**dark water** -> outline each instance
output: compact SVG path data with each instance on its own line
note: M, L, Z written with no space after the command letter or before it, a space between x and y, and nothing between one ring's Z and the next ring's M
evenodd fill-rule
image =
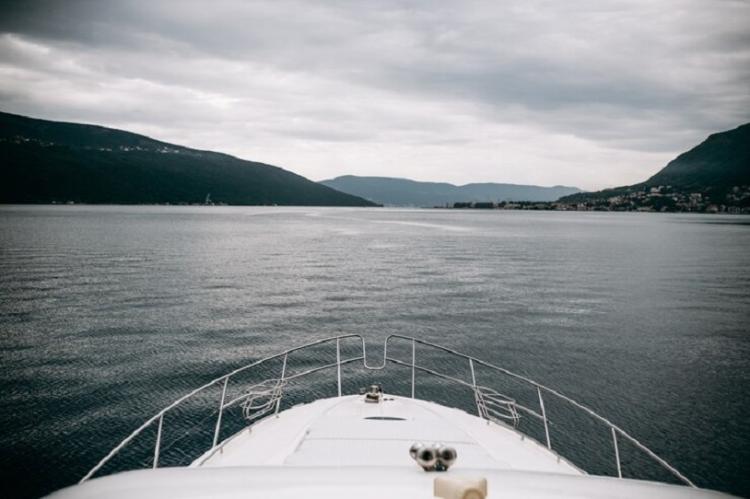
M75 482L118 441L166 403L228 369L303 342L342 333L357 333L367 337L373 356L380 356L383 337L394 332L442 343L535 378L581 400L635 435L700 485L750 496L750 218L680 215L304 208L0 207L0 339L2 403L0 407L0 470L5 496L36 496ZM566 415L551 401L552 439L561 445L581 444L595 458L606 454L607 431ZM437 381L421 378L417 396L450 397ZM323 395L334 395L333 373L324 373L311 385ZM643 464L622 449L627 474L643 471ZM349 392L368 379L366 374L345 371ZM404 389L406 374L389 379L395 391ZM241 424L236 415L228 415L228 431ZM180 462L177 444L165 464ZM590 458L579 451L570 454L583 465ZM593 466L597 472L612 473L611 468Z

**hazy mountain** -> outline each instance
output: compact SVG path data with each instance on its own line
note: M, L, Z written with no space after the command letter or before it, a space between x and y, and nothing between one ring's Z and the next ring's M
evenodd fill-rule
M670 186L669 192L684 193L701 193L720 203L725 201L727 194L734 190L745 191L750 184L750 122L731 130L710 135L705 141L671 161L660 171L643 183L588 193L583 193L565 197L560 201L567 202L583 202L623 195L636 191L646 190L653 187Z
M447 203L477 201L553 201L562 196L581 191L578 188L561 186L544 187L525 185L490 183L477 183L458 186L448 183L422 182L399 178L379 177L363 177L347 175L320 182L335 189L368 199L376 203L393 206L416 206L423 207L442 206Z
M282 205L312 205L373 206L371 202L327 187L275 166L243 160L226 154L192 149L159 141L137 134L98 126L47 121L0 112L0 203L35 203L66 202L134 204L145 203L203 203L209 193L212 202L243 205L275 204Z

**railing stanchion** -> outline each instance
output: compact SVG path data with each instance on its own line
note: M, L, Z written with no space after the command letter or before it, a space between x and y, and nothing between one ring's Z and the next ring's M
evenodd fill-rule
M551 445L549 432L548 421L546 414L545 406L543 400L541 390L539 386L537 386L537 391L544 425L546 441L547 448L551 450Z
M341 371L340 348L340 341L338 337L336 340L336 353L337 375L337 387L338 397L342 397L341 378Z
M220 432L223 411L225 399L229 376L227 376L224 381L222 391L219 407L219 411L216 424L213 440L212 448L217 445Z
M155 447L154 454L153 468L155 469L158 467L160 448L162 433L163 420L164 414L162 413L159 418Z
M244 365L193 390L179 398L155 414L108 452L78 483L84 483L94 476L116 455L156 422L157 429L153 454L153 468L159 467L163 428L163 420L166 413L197 394L223 381L220 406L215 425L211 452L203 459L203 463L222 448L218 445L224 409L231 407L249 394L245 394L227 402L226 397L229 377L271 361L283 360L280 378L267 380L261 384L268 382L276 384L264 392L269 396L269 401L263 404L264 415L273 411L278 418L287 374L288 354L325 343L336 342L336 362L288 376L290 381L326 369L332 369L335 365L337 372L337 394L342 398L342 365L362 360L365 369L376 371L384 369L389 361L411 369L411 397L415 399L416 374L417 370L457 383L462 387L473 389L478 414L489 423L497 420L492 416L500 413L504 408L512 413L517 408L537 419L543 420L547 448L552 451L549 426L542 390L588 415L610 428L618 477L623 478L622 465L619 450L619 438L627 441L686 485L697 487L690 480L630 434L593 410L558 391L536 382L531 379L490 363L463 354L455 350L411 337L394 334L389 335L385 340L382 365L367 366L365 339L360 335L350 334L314 341ZM518 404L514 400L491 389L477 384L475 364L525 383L537 389L540 411ZM443 352L468 361L471 372L471 382L416 365L416 344L437 348ZM390 339L401 339L412 341L411 366L405 361L388 357L387 349ZM362 356L342 360L340 341L348 338L358 338L362 345ZM517 422L519 416L511 414L509 418Z
M285 354L283 360L281 377L280 378L280 383L284 382L287 364L287 362L288 354ZM277 418L280 408L281 396L281 392L276 402L276 406L274 414Z
M469 357L469 363L472 381L472 385L474 392L475 403L477 407L478 416L482 418L482 411L480 405L477 386L474 366L473 359Z
M617 436L615 428L611 426L611 431L612 435L615 454L617 471L618 475L618 478L622 478L621 464L620 459L618 444Z
M415 368L416 360L416 342L412 337L412 357L411 388L411 398L414 399L415 397L415 378L416 366Z

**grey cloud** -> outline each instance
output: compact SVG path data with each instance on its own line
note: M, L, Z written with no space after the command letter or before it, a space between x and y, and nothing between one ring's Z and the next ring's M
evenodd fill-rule
M66 2L3 2L0 31L16 37L0 46L0 105L15 111L58 117L75 115L111 125L131 125L191 141L217 135L199 132L204 127L225 127L230 147L245 136L250 143L282 144L299 139L299 157L293 157L294 164L305 164L310 141L337 143L354 158L356 143L400 143L406 146L467 147L491 150L499 136L513 130L535 130L534 137L574 136L576 146L606 151L638 161L657 161L692 145L704 135L750 120L750 92L746 84L750 75L750 6L747 2L675 0L660 2L547 1L442 3L401 1L361 2L157 2L135 1L109 2L75 0ZM14 42L35 44L53 51L51 55L16 46ZM556 164L549 183L568 183ZM56 99L44 94L53 83L65 91ZM425 156L413 149L408 161ZM547 168L543 159L528 168ZM475 180L467 168L466 181ZM640 175L641 164L630 175ZM414 169L424 173L424 163Z

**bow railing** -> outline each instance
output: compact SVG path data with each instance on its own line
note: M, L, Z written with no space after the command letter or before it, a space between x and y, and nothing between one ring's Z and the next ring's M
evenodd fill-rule
M208 390L221 387L210 447L199 452L205 458L220 450L228 440L220 441L224 416L231 407L239 406L248 427L265 418L279 413L282 401L291 383L324 371L335 371L337 397L345 395L342 385L342 367L361 366L365 372L384 371L389 364L407 368L410 375L405 384L410 387L406 395L416 399L417 373L426 374L464 390L472 396L477 415L491 424L499 424L526 437L535 438L519 428L519 422L526 418L542 423L543 433L540 444L554 452L560 452L550 432L552 424L544 400L564 403L607 429L611 440L611 458L618 477L623 478L623 467L620 455L620 442L626 441L683 484L694 487L694 483L641 442L617 425L586 406L555 390L526 377L490 363L437 344L407 336L392 334L384 339L382 362L369 365L365 339L359 334L347 334L314 341L250 363L212 380L179 398L155 414L125 438L106 455L81 479L79 484L89 480L138 437L145 435L147 429L156 427L151 467L159 467L165 416L175 412L189 401L204 398ZM480 368L491 375L512 380L532 393L535 407L526 398L525 404L477 380ZM292 373L289 368L290 356L317 349L324 345L335 347L335 360L310 367L308 358L303 369ZM266 372L271 364L280 361L281 365L279 375L250 383L234 397L227 397L230 382L256 370ZM438 366L429 366L422 362L417 362L418 346L429 351L430 361L435 359L435 352L442 356ZM455 371L462 363L465 368L466 380ZM342 353L342 343L347 343L348 356Z

